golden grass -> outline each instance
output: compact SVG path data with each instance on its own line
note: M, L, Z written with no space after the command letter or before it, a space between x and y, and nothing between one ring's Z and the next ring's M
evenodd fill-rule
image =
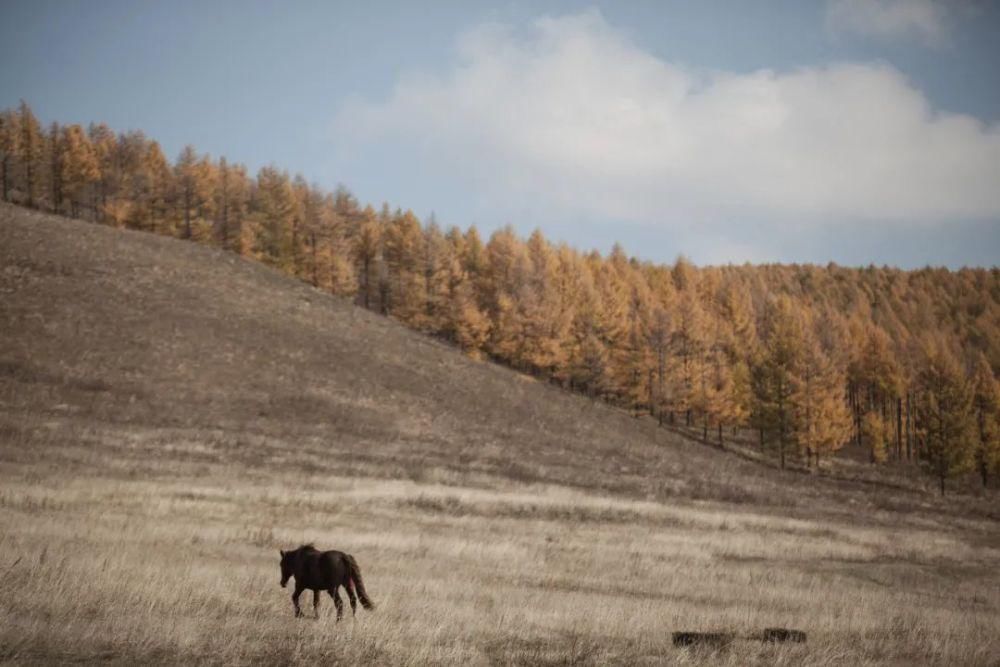
M6 442L0 497L0 658L19 663L67 661L341 664L942 664L996 664L1000 651L1000 550L941 525L886 527L866 522L793 519L726 504L637 502L558 487L479 478L472 487L453 477L420 481L302 474L291 468L270 471L215 464L199 467L164 453L155 476L131 475L117 452L106 453L101 470L71 464L46 443ZM378 609L335 625L331 599L323 599L321 620L293 619L288 590L278 588L278 549L307 541L355 554ZM718 651L672 647L673 630L728 630L747 634L771 626L794 627L810 634L805 645L767 645L747 640ZM306 593L303 608L311 612L311 595Z
M996 492L971 489L940 499L909 473L840 464L821 475L793 473L694 443L644 420L489 364L469 361L455 350L262 267L193 244L73 222L0 205L0 663L75 662L253 664L729 664L999 664L1000 645L1000 534ZM279 589L278 550L306 541L355 554L378 609L335 625L327 599L320 622L293 618L288 590ZM775 625L801 629L810 635L805 645L769 645L743 640L722 651L674 648L670 632L719 630L747 634Z

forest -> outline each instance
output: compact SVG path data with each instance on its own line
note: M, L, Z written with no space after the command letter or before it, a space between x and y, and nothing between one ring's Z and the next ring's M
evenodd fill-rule
M872 465L893 464L920 467L944 493L949 479L973 473L983 487L995 487L1000 470L1000 268L902 270L897 268L766 264L697 267L681 256L671 265L640 261L616 245L607 255L548 241L539 230L524 239L508 225L484 239L476 228L441 227L432 216L423 222L409 209L362 205L344 186L330 192L271 165L253 175L242 165L204 155L188 145L173 162L141 131L116 132L103 124L42 125L26 102L0 113L0 181L3 201L106 225L150 232L214 246L255 260L462 348L470 356L486 359L691 433L719 447L740 434L783 467L792 464L820 470L841 447L857 446Z

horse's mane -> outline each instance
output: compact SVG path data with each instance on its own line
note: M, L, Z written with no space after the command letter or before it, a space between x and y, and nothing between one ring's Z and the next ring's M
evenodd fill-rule
M313 543L308 543L300 545L295 551L316 551L316 548Z

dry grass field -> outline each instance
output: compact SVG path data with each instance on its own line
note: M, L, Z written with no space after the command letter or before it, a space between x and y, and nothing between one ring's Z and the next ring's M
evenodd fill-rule
M75 662L253 664L798 664L1000 665L1000 503L995 493L939 498L909 476L859 479L847 463L825 477L781 471L680 438L649 423L481 362L251 263L189 244L0 207L0 660L15 663ZM288 589L279 588L278 550L306 541L355 554L377 609L335 624L331 599L323 599L320 620L293 618ZM806 630L806 644L769 644L743 639L721 649L673 647L674 630L727 630L747 635L773 625Z

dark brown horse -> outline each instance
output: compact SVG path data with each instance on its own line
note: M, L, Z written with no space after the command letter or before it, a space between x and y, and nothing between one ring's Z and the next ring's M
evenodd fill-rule
M295 577L295 586L292 598L296 617L302 616L298 600L301 593L307 589L312 590L314 610L318 619L321 591L327 591L334 601L337 613L337 622L341 620L343 613L343 602L338 593L339 586L345 587L352 609L352 613L356 614L356 604L358 599L366 610L371 610L375 607L366 593L359 568L355 560L351 555L338 551L319 551L310 543L290 551L281 551L281 586L285 587L291 577Z

